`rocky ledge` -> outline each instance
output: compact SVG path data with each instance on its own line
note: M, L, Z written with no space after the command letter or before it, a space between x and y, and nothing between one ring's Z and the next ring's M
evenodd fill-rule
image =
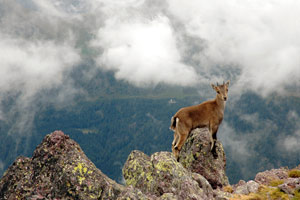
M216 150L214 154L210 153L209 132L206 128L193 130L182 149L179 156L178 163L170 152L157 152L150 156L138 151L132 151L123 167L123 174L126 185L119 184L109 178L104 174L89 160L76 142L60 131L56 131L46 136L40 145L35 150L32 158L18 157L5 173L0 181L0 199L30 199L34 200L41 199L81 199L85 200L94 199L197 199L299 199L300 181L300 167L290 170L286 168L276 169L258 173L254 181L241 181L235 185L229 185L225 172L226 158L221 142L216 142Z

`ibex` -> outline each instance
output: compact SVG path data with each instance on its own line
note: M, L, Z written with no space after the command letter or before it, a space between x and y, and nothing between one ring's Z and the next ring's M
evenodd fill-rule
M197 105L181 108L171 119L171 124L170 129L174 131L174 139L172 143L172 151L176 159L178 160L179 153L189 134L191 130L196 129L194 128L208 127L210 134L211 146L211 150L213 150L214 144L217 139L217 132L220 125L223 119L225 106L227 98L228 88L230 81L227 82L220 85L215 86L214 84L211 84L212 88L217 92L215 100L210 100Z

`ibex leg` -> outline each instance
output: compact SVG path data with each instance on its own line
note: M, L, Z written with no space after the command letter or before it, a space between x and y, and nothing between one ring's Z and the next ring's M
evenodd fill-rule
M189 132L189 131L186 130L182 130L179 135L178 143L175 145L175 149L178 149L180 151L188 136Z
M212 151L213 150L214 144L215 143L213 137L214 131L212 125L211 127L211 123L209 127L210 137L211 146L210 151Z
M174 134L174 138L172 143L172 147L174 147L178 142L178 134L175 130Z

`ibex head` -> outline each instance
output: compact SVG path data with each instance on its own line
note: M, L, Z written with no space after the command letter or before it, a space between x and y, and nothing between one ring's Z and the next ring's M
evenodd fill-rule
M218 82L216 87L214 84L211 84L212 88L217 92L217 98L222 100L225 101L227 100L227 97L228 89L230 81L227 81L225 84L224 81L222 85L219 85Z

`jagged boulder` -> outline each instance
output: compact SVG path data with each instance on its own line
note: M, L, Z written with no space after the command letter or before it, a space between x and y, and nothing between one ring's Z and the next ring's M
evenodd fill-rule
M188 199L226 199L228 195L212 188L210 183L196 170L191 170L187 162L191 162L198 170L196 163L191 159L185 161L185 153L192 152L199 150L197 154L203 154L203 149L207 148L203 143L207 142L205 138L200 142L201 134L199 137L193 131L180 155L180 162L177 162L171 152L159 152L155 153L149 157L145 154L139 151L133 151L129 156L123 168L123 174L126 182L126 186L118 184L102 173L86 156L78 144L67 135L60 131L56 131L44 137L42 142L35 150L32 158L20 157L11 165L0 180L0 199L30 199L34 200L41 199L82 199L86 200L95 199L147 199L151 200ZM218 158L214 158L208 157L212 162L221 159L225 162L223 150L218 143L217 152ZM213 167L217 170L222 168L217 168L213 164L204 166ZM197 148L200 144L201 148Z
M219 187L220 188L229 184L229 182L225 172L226 164L226 158L224 150L222 144L218 141L216 141L215 146L215 152L210 151L211 145L209 131L207 128L198 128L193 130L192 130L190 134L182 148L179 155L179 161L184 167L192 172L200 174L207 179L211 186L215 189Z
M139 189L146 194L154 195L163 199L213 199L213 191L210 185L205 178L198 174L193 173L184 168L181 164L177 162L171 152L159 152L155 153L150 157L139 151L136 150L131 152L123 168L123 175L127 185L131 185L134 187Z
M255 181L261 184L268 185L273 181L276 180L284 179L288 178L288 168L280 167L282 168L276 169L267 170L263 172L259 172L255 177Z
M94 199L116 199L125 191L125 187L116 183L105 175L89 160L76 142L60 131L56 131L51 134L47 135L42 142L35 150L32 158L20 157L9 167L0 181L0 199L81 199L85 200ZM139 193L136 189L134 192Z
M30 180L32 176L33 168L31 161L31 159L26 157L20 156L15 161L5 173L0 181L0 199L7 199L11 200L20 198L21 199L25 199L25 197L27 197L31 196L33 190L32 188L32 184L27 180Z
M244 194L246 195L250 193L256 193L258 191L259 187L259 183L255 182L256 181L251 180L247 182L243 181L245 180L240 180L239 183L233 186L233 190L235 194Z

